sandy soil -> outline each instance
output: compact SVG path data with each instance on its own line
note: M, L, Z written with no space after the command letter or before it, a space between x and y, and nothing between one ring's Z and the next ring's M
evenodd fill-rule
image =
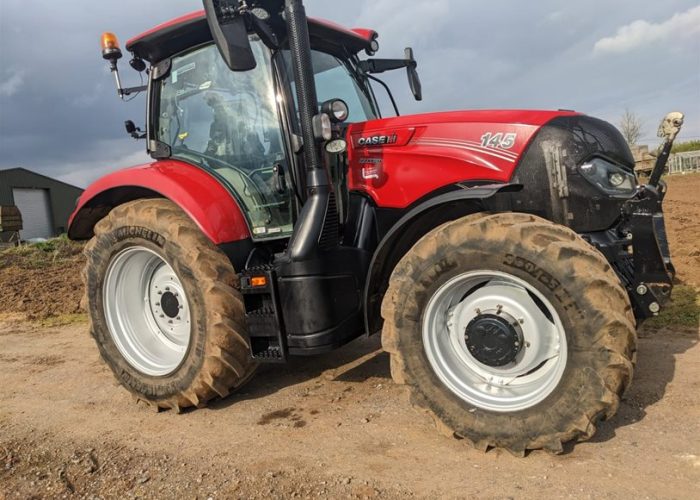
M669 232L672 254L675 266L681 271L680 279L684 282L695 287L700 287L700 174L673 176L666 178L669 188L664 208L667 218L667 228Z
M243 392L213 404L210 408L178 415L171 412L156 414L144 406L135 404L103 365L83 324L48 328L25 321L22 315L0 316L0 498L152 498L159 497L222 498L404 498L469 497L492 498L697 498L700 476L700 332L697 325L690 328L646 327L641 333L639 358L635 381L613 421L602 423L593 441L570 447L559 457L536 451L523 460L497 450L484 454L435 432L430 418L409 408L403 389L391 383L387 356L381 352L378 338L361 339L339 351L315 358L294 360L289 366L264 368ZM698 261L700 177L672 180L669 201L671 239L682 283L699 285Z

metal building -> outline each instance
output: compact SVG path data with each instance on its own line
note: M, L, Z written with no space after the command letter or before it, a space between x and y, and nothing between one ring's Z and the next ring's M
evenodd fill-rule
M0 170L0 207L5 207L4 213L16 213L15 206L21 215L22 228L19 234L22 240L28 240L36 238L50 238L66 232L68 218L75 206L76 199L80 196L83 190L68 184L22 168ZM10 237L9 231L2 227L0 222L0 241L7 241Z

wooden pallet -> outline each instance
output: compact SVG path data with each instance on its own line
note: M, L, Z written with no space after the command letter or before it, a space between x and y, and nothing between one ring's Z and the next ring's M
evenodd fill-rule
M19 209L15 206L0 206L0 232L16 232L23 229L22 217Z

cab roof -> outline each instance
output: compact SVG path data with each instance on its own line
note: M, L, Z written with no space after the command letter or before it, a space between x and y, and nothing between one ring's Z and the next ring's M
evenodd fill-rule
M213 40L207 21L204 9L177 18L159 25L131 39L127 43L126 48L136 56L153 64L172 56L187 49ZM363 50L370 49L372 41L378 36L375 31L368 29L348 29L333 22L321 19L309 18L309 31L313 48L325 49L331 52L343 52L348 51L355 54Z

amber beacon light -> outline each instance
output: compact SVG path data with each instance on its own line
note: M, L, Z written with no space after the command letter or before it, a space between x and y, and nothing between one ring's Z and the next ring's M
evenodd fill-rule
M118 94L120 98L144 91L146 86L135 87L131 88L123 88L122 85L118 67L118 62L123 56L117 36L113 33L109 32L104 32L101 37L101 49L103 58L109 62L111 72L114 76ZM131 63L132 67L139 72L145 70L145 64L140 59L134 58Z
M122 54L117 36L113 33L109 32L104 32L101 37L101 45L103 58L111 61L115 61L121 58Z

